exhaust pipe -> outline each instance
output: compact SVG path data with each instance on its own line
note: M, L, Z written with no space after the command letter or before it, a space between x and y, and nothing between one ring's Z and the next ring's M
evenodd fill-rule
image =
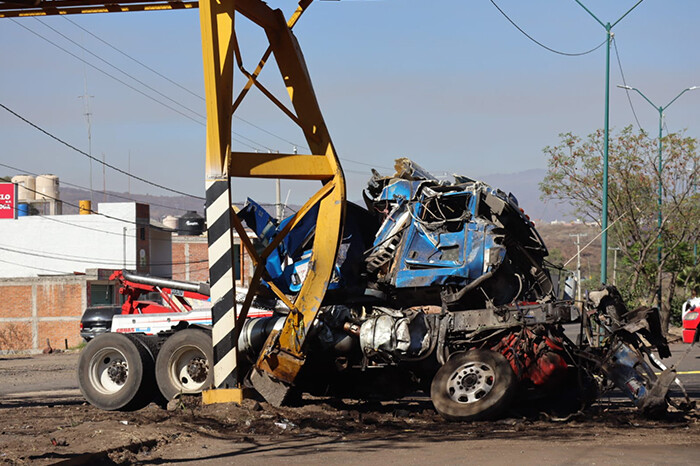
M238 339L238 348L240 352L247 355L250 359L252 358L251 362L255 362L256 359L270 333L274 330L282 330L286 316L272 316L270 317L252 318L245 321Z

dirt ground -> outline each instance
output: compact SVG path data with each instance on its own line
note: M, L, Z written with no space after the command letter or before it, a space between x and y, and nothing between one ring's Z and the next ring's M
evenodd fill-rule
M446 422L436 413L427 397L417 396L394 402L363 402L305 397L300 407L275 408L265 403L247 400L240 406L228 404L202 406L198 396L181 399L170 412L153 404L137 412L103 412L85 403L79 392L68 384L77 356L71 355L0 359L0 463L19 464L265 464L295 463L394 464L505 463L530 464L627 464L641 462L648 464L697 464L700 459L700 411L687 414L673 413L665 420L647 420L639 416L631 404L619 398L604 399L583 413L565 422L534 414L525 417L514 413L500 421L463 423ZM16 392L27 373L37 380L36 391Z

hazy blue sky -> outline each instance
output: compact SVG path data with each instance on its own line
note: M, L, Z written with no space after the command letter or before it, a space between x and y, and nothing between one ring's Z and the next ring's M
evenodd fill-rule
M434 172L459 172L473 177L547 167L542 147L558 143L558 133L572 131L583 136L603 126L605 47L581 57L559 56L534 44L511 25L488 0L426 0L342 1L315 2L295 30L306 58L325 117L349 180L349 197L357 200L369 174L369 166L390 167L395 157L408 156ZM86 78L92 116L92 154L126 170L130 150L132 172L174 188L201 195L204 187L204 148L203 101L145 69L59 16L41 19L0 20L0 102L59 137L86 151L88 147L83 94ZM700 84L700 2L692 0L646 0L613 29L626 80L663 106L684 88ZM189 11L69 16L70 20L202 97L203 87L198 10ZM540 42L564 52L583 52L605 40L605 29L572 0L495 1L522 28ZM82 156L62 146L0 109L0 162L29 171L58 174L64 181L89 186L89 162ZM304 144L301 134L272 106L254 94L242 107L240 116L288 141ZM689 136L700 137L700 89L686 94L668 110L667 126L673 132L687 127ZM625 92L614 86L622 82L614 48L611 52L611 126L619 128L635 122ZM255 142L234 137L261 150L292 151L290 144L234 119L234 131ZM604 22L617 20L636 0L586 0L585 4ZM235 184L235 198L251 195L266 203L275 199L272 181ZM252 46L243 58L252 70L263 49L259 30L241 25L241 43ZM33 30L88 62L158 100L190 116L185 117L119 83L26 30ZM631 97L642 127L656 135L659 114L637 95ZM156 94L65 39L47 25L166 96ZM284 89L275 66L267 67L261 80L278 94ZM107 170L107 189L126 191L126 177ZM284 182L283 196L293 187L291 201L299 202L305 190ZM131 191L167 194L132 180ZM93 163L93 187L102 188L102 168ZM296 2L271 0L270 4L289 10ZM234 142L234 149L249 150L245 145ZM0 174L16 174L1 167Z

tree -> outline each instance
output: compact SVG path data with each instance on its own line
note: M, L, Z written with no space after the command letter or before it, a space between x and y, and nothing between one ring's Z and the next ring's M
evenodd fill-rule
M636 304L652 305L661 282L665 285L661 308L663 321L667 324L679 274L692 263L692 255L687 254L697 240L700 221L700 200L695 187L700 167L696 140L679 133L669 134L663 138L663 166L660 174L658 166L658 140L650 139L645 132L634 133L630 125L610 138L608 181L609 228L608 233L612 244L620 248L622 263L627 273L619 280L621 291ZM570 133L560 134L561 142L557 146L544 148L544 152L548 157L548 171L540 187L544 198L570 202L581 218L601 225L603 172L603 130L598 130L584 140ZM660 231L658 227L658 187L660 179L663 188ZM661 261L657 257L659 244L662 248Z

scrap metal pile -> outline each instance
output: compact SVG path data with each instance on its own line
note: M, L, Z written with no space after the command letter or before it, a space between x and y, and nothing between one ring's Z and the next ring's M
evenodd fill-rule
M279 307L272 316L247 319L237 342L242 357L238 367L248 381L268 402L279 405L300 393L389 400L420 390L429 393L437 411L446 419L469 420L493 418L516 406L544 406L558 413L575 412L612 387L620 388L646 415L665 413L669 403L682 410L693 406L688 397L677 403L667 397L670 384L676 381L675 370L665 368L651 350L656 348L661 359L670 355L655 309L644 308L629 312L614 286L590 294L579 310L570 296L564 293L559 271L546 268L547 247L514 196L460 175L452 182L439 180L408 159L398 159L394 176L382 176L375 171L363 195L367 208L348 204L341 247L322 307L305 340L306 359L293 384L283 384L282 396L260 383L259 361L269 336L282 328L286 315ZM300 290L313 259L312 245L318 213L311 211L297 224L267 259L265 280L274 284L293 300ZM251 199L238 215L266 247L291 219L278 222ZM209 381L196 387L211 384L211 348L179 338L179 345L188 350L170 349L173 354L190 354L201 346L200 356L191 358L202 381L207 370ZM181 332L181 327L160 336L133 335L155 354L166 339ZM570 323L573 315L582 315L579 345L565 335L563 324ZM97 367L95 379L109 377L108 364L84 362L83 368ZM173 371L166 370L162 373L188 374L187 361L173 363ZM198 332L210 339L208 326L191 325L187 332ZM180 393L192 392L185 383L180 385ZM264 289L257 298L268 299ZM663 371L657 378L653 368ZM168 383L178 385L176 376Z

